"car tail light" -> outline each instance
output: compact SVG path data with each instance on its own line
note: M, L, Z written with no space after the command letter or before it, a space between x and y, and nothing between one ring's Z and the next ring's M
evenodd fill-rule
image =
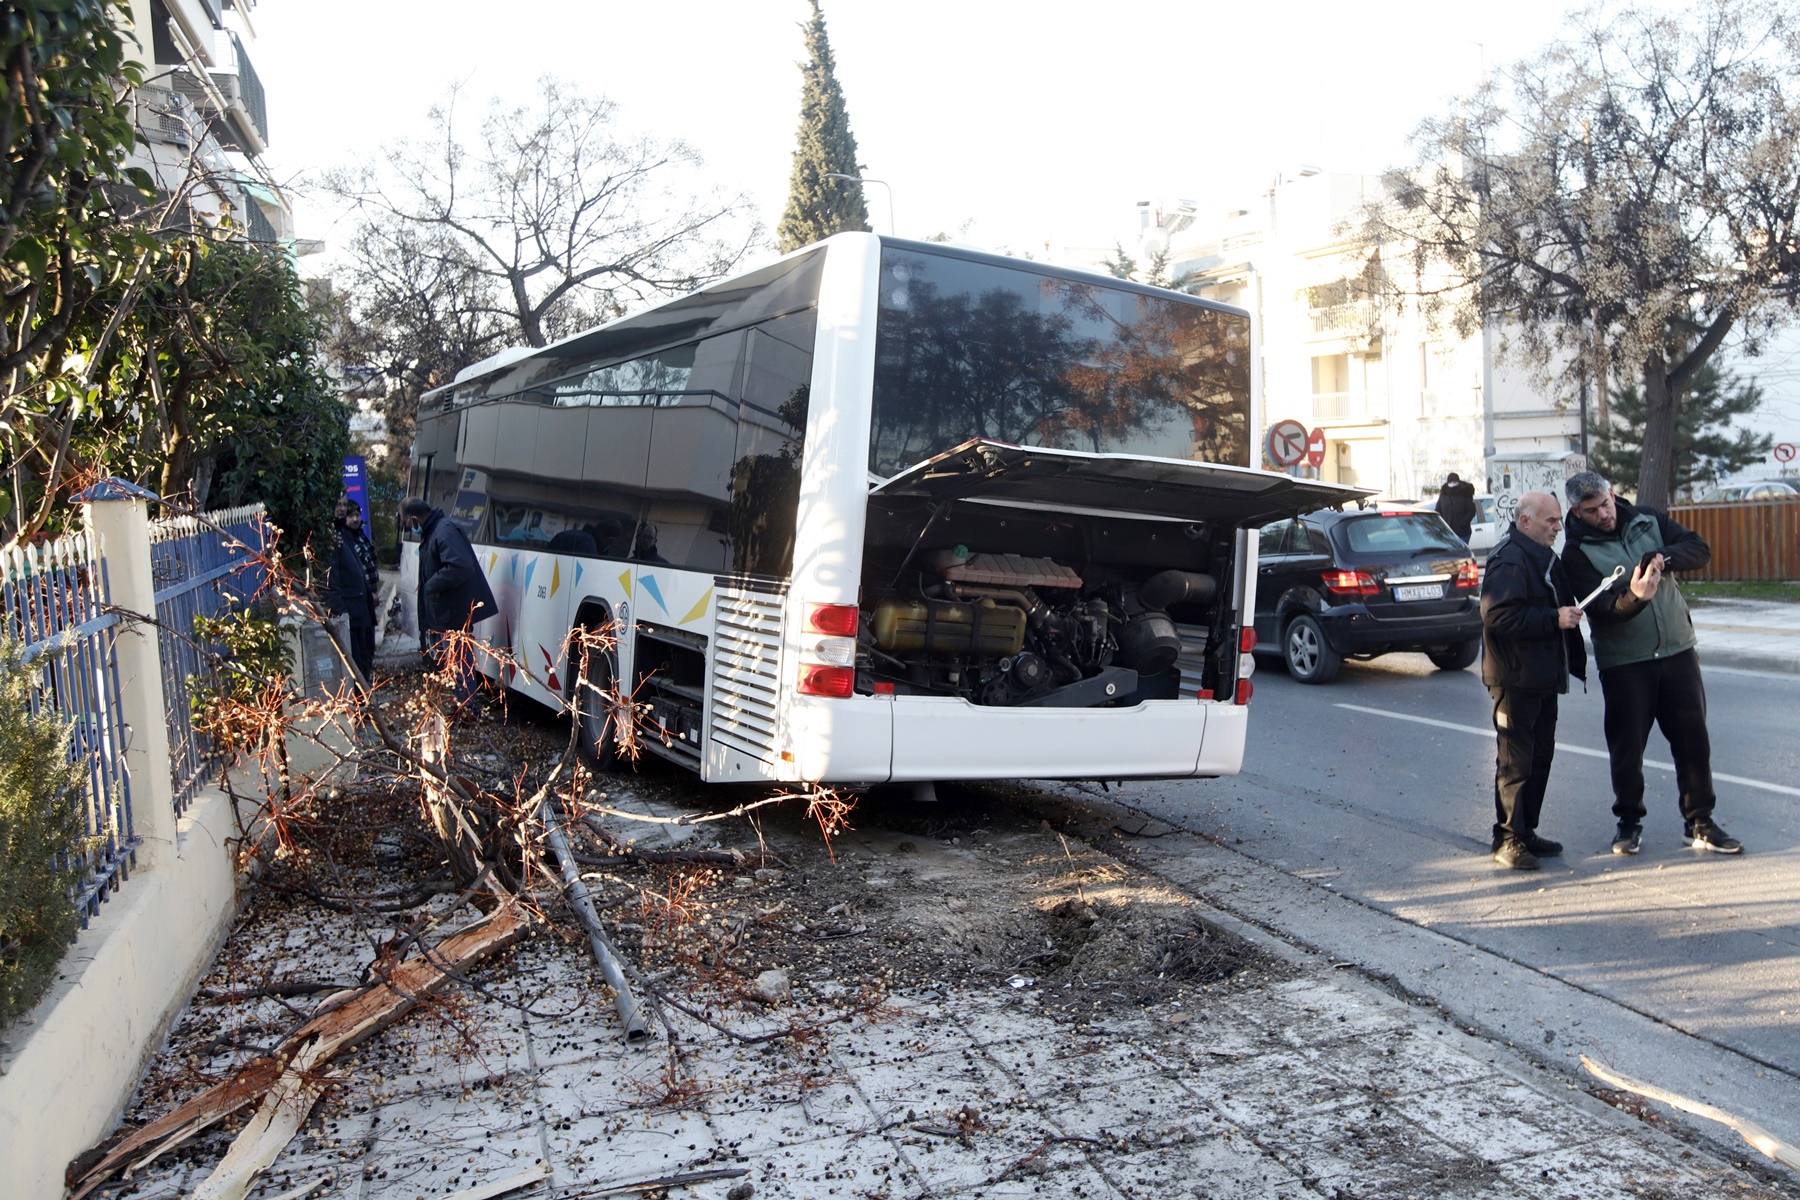
M1248 705L1254 693L1253 683L1248 679L1242 679L1237 682L1236 693L1236 703L1240 705Z
M1257 638L1254 626L1247 626L1240 629L1239 645L1241 653L1249 653L1255 649Z
M853 695L855 674L854 668L848 667L817 665L801 666L797 690L800 694L836 698L847 698Z
M806 620L808 628L816 632L838 636L853 637L857 636L859 615L856 605L826 604L809 604L806 609Z
M1380 587L1368 572L1337 570L1324 572L1322 577L1324 585L1329 592L1339 596L1371 596L1380 594Z
M1480 583L1480 572L1476 563L1470 561L1465 563L1459 568L1453 583L1453 588L1459 590L1468 590L1477 588Z

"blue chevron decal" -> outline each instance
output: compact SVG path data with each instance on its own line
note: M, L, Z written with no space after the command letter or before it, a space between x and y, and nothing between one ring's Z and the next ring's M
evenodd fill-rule
M654 601L668 614L668 606L660 594L660 590L653 576L645 575L639 577L638 584L640 589L649 594Z

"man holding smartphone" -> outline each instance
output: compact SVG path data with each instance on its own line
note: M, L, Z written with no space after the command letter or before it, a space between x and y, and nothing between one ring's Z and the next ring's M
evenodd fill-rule
M1562 559L1576 594L1588 595L1618 566L1626 574L1586 605L1605 705L1604 726L1609 753L1618 827L1611 851L1622 856L1639 854L1645 814L1643 755L1653 723L1668 741L1676 773L1687 846L1730 855L1742 852L1742 843L1726 834L1712 819L1715 803L1704 692L1692 622L1680 590L1664 572L1701 569L1710 561L1710 548L1700 536L1659 512L1618 501L1609 482L1596 473L1583 471L1569 478L1564 486L1570 507Z

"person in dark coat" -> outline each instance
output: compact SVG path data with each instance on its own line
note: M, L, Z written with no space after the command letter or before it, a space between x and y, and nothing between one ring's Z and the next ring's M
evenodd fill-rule
M372 547L362 533L360 508L352 501L341 499L335 510L333 553L327 576L325 600L328 610L335 615L348 615L350 636L349 655L366 683L372 676L374 650L375 590L371 583L376 577ZM367 561L358 550L358 541L368 548Z
M1686 844L1698 850L1737 855L1744 848L1713 821L1716 797L1711 769L1706 700L1692 621L1678 586L1664 572L1701 569L1711 560L1706 540L1660 512L1618 500L1608 480L1594 472L1581 472L1567 479L1565 489L1571 509L1563 560L1573 586L1585 595L1619 566L1625 570L1620 580L1589 604L1597 668L1605 704L1604 727L1609 753L1617 830L1611 851L1622 856L1638 854L1645 815L1643 756L1653 724L1667 737L1675 771Z
M1586 653L1579 631L1581 616L1566 572L1550 548L1564 525L1558 499L1546 492L1529 492L1521 498L1513 527L1489 555L1481 602L1484 647L1483 678L1493 702L1492 716L1497 740L1492 837L1493 858L1504 866L1523 870L1538 869L1541 858L1561 854L1563 846L1536 833L1554 753L1559 694L1566 693L1570 675L1585 680Z
M422 644L427 653L443 659L443 636L452 631L465 630L498 612L496 600L462 528L422 499L411 498L402 505L403 524L421 533L417 598ZM457 707L462 710L473 700L479 679L471 654L451 654L443 665L451 670Z
M1466 542L1471 536L1473 523L1478 511L1475 499L1475 490L1473 484L1461 480L1457 473L1451 472L1447 476L1439 494L1436 511L1455 533Z

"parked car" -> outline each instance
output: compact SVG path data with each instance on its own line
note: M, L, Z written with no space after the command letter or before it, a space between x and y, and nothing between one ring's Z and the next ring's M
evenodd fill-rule
M1776 479L1738 483L1714 488L1697 498L1699 503L1773 498L1800 495L1800 482L1792 479Z
M1496 508L1496 497L1492 494L1477 494L1474 498L1477 511L1467 543L1478 559L1485 559L1503 532ZM1423 507L1436 512L1436 500Z
M1415 509L1381 508L1347 511L1323 510L1261 528L1255 621L1256 651L1281 655L1295 680L1321 685L1336 677L1344 658L1368 659L1398 651L1424 652L1440 670L1462 670L1475 662L1480 654L1479 570L1470 549L1435 512Z

